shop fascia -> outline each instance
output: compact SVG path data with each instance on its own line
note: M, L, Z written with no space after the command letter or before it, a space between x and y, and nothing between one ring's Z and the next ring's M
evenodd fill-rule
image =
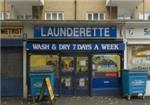
M147 39L145 40L150 39L150 26L143 26L145 27L139 26L135 27L135 26L132 27L133 26L127 27L126 28L126 38L129 39Z
M64 39L70 38L74 39L79 38L99 38L97 39L106 38L116 38L117 34L117 29L115 25L109 25L111 26L107 26L89 27L61 27L43 26L35 26L34 29L34 38L41 38L39 39L46 38L58 38L56 39L66 38ZM42 50L59 51L87 51L110 50L122 50L124 49L124 45L122 42L118 43L106 42L101 42L93 43L95 42L85 43L65 43L45 43L40 43L36 42L38 43L28 43L26 47L30 50Z

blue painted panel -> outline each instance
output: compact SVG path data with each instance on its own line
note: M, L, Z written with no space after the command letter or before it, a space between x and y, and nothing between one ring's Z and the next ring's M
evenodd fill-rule
M121 86L121 80L118 78L94 78L93 77L92 81L91 85L92 83L92 88L117 88Z
M34 27L34 37L37 38L116 38L117 32L117 27L113 25L107 26L90 27L57 27L43 26L39 26L39 25Z

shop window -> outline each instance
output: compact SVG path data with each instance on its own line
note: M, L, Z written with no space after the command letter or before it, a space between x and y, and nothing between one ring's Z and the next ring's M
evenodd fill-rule
M133 62L129 62L132 64L130 64L130 68L134 69L139 70L145 69L148 70L148 77L150 80L150 47L148 46L135 46L137 47L132 47L132 54L131 61Z
M58 55L31 55L30 58L30 71L33 72L42 72L49 71L53 71L57 74L55 75L58 75L58 58L59 60Z
M48 20L64 20L64 13L62 12L46 12L45 15L45 19Z
M88 57L77 57L77 72L88 72Z
M61 64L62 70L62 72L72 72L74 69L74 61L73 57L63 57L61 58L61 62L62 66Z
M105 18L105 14L104 13L94 12L91 12L87 13L87 20L104 20Z
M97 73L100 72L98 73L109 72L115 72L119 75L117 76L120 76L120 70L121 66L120 63L121 65L120 60L120 56L118 55L113 55L109 54L111 55L94 55L92 58L92 67L93 73Z

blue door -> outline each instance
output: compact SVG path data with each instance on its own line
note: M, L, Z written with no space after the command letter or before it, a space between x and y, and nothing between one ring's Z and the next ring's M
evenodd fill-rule
M66 96L72 96L77 95L75 96L85 95L89 95L89 57L84 55L84 56L82 55L80 56L74 55L73 56L69 55L63 56L65 55L61 56L61 62L60 73L61 77L60 82L61 80L60 88L61 86L60 91L61 95Z

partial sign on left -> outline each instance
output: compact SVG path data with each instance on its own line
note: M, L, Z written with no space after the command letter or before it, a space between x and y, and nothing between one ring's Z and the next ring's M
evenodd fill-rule
M3 38L7 39L8 37L9 39L12 38L12 39L15 38L20 38L18 39L22 38L23 28L23 26L2 26L0 30L1 30L1 38L5 39Z

